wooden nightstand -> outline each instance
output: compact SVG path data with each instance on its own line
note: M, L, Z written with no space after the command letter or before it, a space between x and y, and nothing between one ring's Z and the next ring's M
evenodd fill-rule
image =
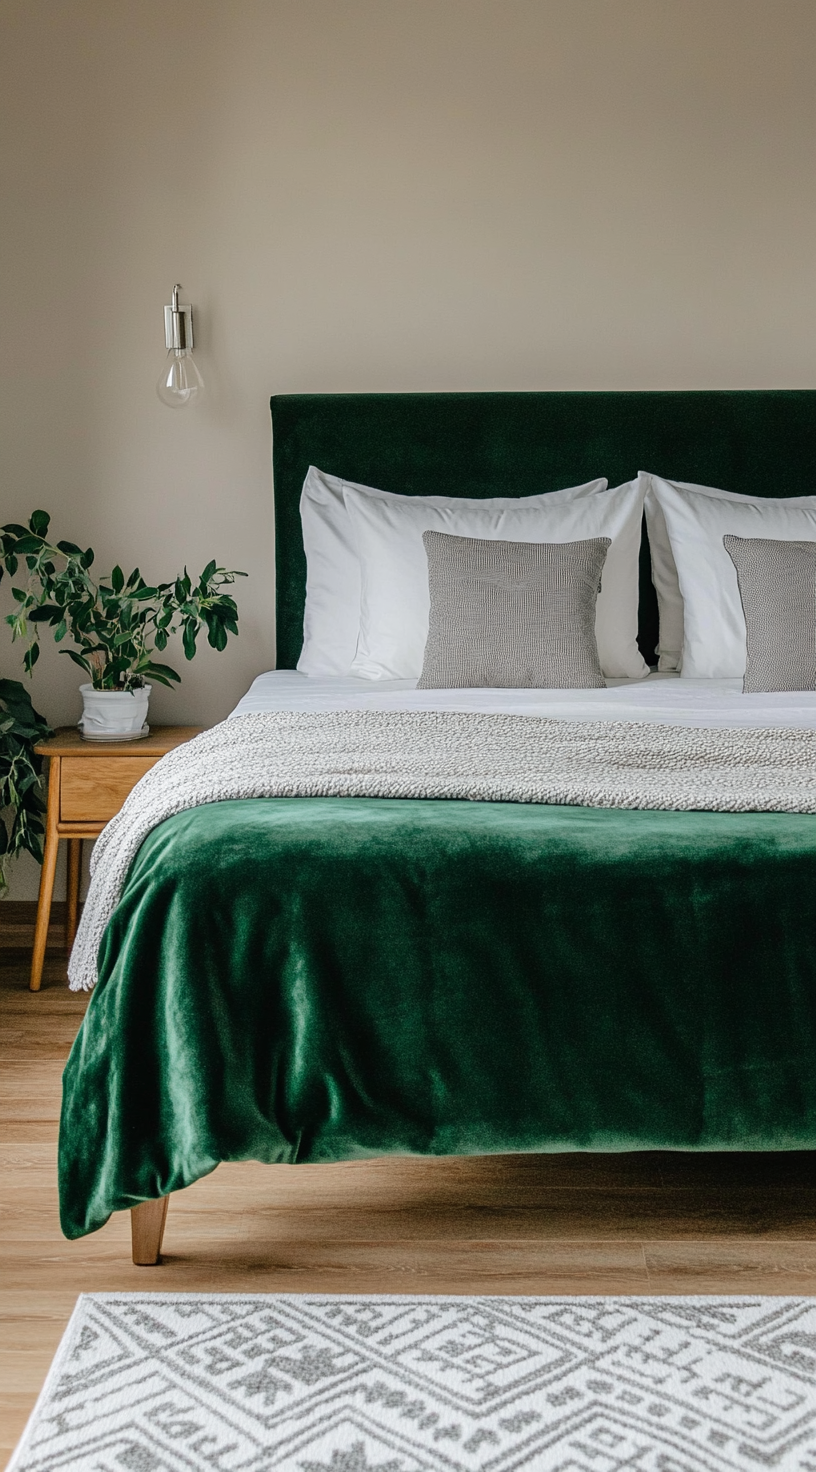
M103 743L84 741L76 728L60 728L53 736L36 747L37 753L50 759L45 846L40 885L30 983L32 992L40 989L52 899L59 840L64 838L69 840L67 894L66 947L70 949L76 932L81 869L82 839L97 837L111 817L118 811L137 781L169 751L198 735L203 728L184 726L155 727L143 740Z

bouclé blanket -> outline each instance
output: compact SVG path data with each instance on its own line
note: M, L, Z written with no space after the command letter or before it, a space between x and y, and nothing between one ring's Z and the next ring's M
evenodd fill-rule
M316 797L424 798L559 804L612 808L816 813L816 732L801 729L707 730L633 723L572 722L525 716L421 711L399 712L347 711L322 713L287 712L245 715L226 721L165 756L137 785L95 844L91 884L69 966L71 989L90 989L95 985L98 948L136 853L148 833L168 817L203 804L247 798Z

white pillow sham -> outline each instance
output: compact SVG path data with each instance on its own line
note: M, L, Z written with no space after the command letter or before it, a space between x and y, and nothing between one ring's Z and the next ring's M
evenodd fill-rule
M645 511L652 558L652 573L658 599L660 619L659 669L679 669L686 678L744 678L746 663L746 630L736 571L722 541L725 535L783 540L816 540L816 496L777 498L752 497L708 487L672 481L644 472Z
M304 482L300 503L300 511L307 568L303 647L297 665L298 671L311 677L348 676L355 655L359 630L360 592L360 568L351 525L343 498L344 488L350 483L310 466ZM380 494L372 488L355 486L373 495Z
M475 506L489 511L543 506L549 499L549 493L520 498L492 498L481 500L439 497L412 498L350 482L309 466L299 503L307 568L303 647L297 665L298 671L310 677L345 676L351 673L359 637L361 592L360 563L351 522L344 500L344 490L359 492L370 498L398 505L416 503L441 509ZM606 489L607 480L598 479L567 494L584 496Z
M637 648L638 596L638 564L644 491L637 480L610 490L600 481L521 501L494 502L462 499L376 497L362 490L346 489L344 497L354 531L361 569L360 635L351 673L371 679L420 678L429 620L428 566L422 538L424 531L437 531L459 536L520 542L566 542L606 536L611 540L596 608L596 638L604 675L643 678L649 671Z

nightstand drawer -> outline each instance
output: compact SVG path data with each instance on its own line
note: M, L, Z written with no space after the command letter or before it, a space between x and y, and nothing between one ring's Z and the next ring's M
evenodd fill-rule
M138 780L157 763L158 757L97 757L91 758L62 757L60 789L60 822L105 821L115 815Z

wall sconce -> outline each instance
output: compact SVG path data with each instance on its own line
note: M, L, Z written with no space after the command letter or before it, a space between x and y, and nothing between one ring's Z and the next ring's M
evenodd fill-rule
M176 284L173 289L171 304L165 306L164 311L167 357L164 368L157 383L157 394L165 405L175 408L183 407L199 397L204 387L203 379L191 355L194 344L192 306L179 304L180 285Z

